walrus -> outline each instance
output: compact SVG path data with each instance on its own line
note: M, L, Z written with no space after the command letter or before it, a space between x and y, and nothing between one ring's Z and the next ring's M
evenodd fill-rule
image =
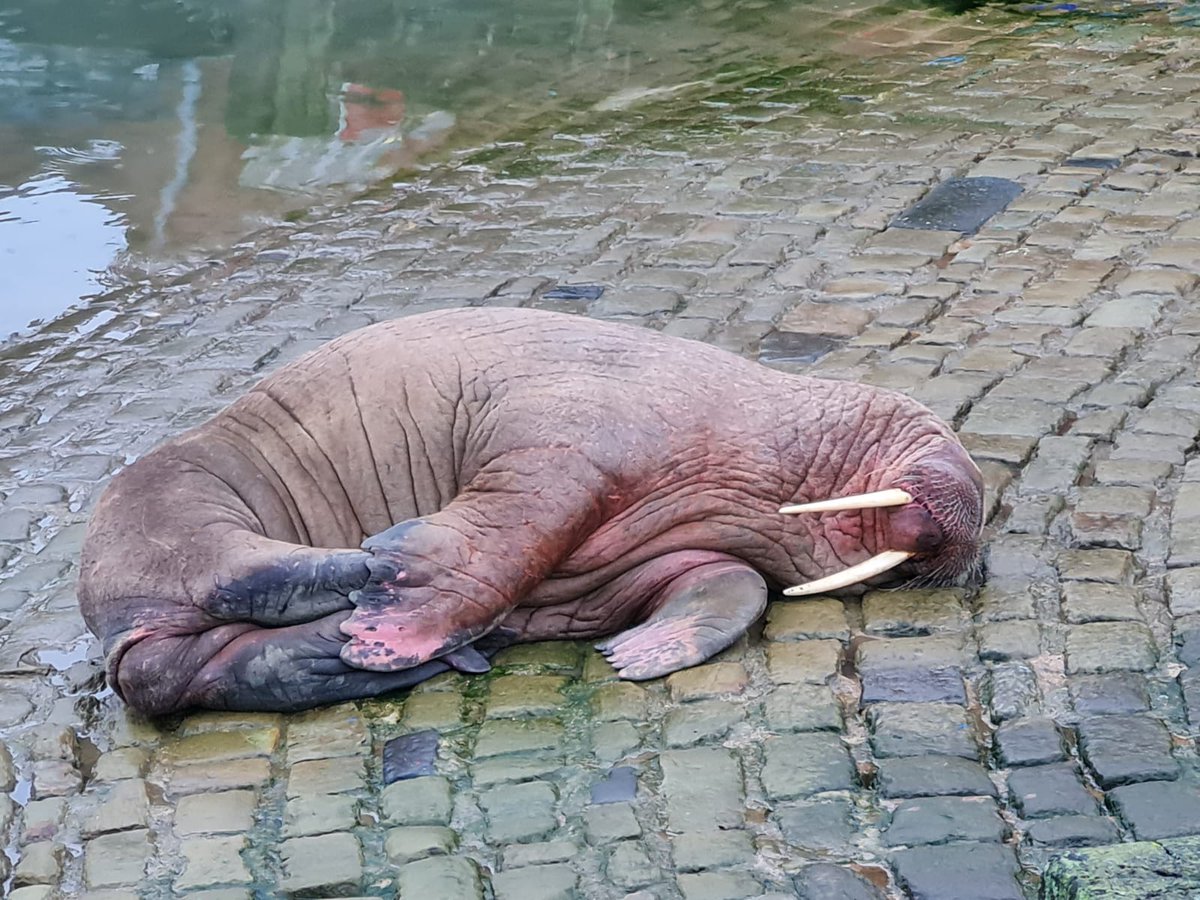
M460 309L386 321L346 334L281 368L212 419L147 453L112 478L93 512L82 550L78 594L84 619L104 645L109 684L129 705L154 715L191 708L289 711L393 691L447 670L485 671L494 648L517 641L608 638L598 646L623 679L647 680L700 663L732 644L763 613L771 587L801 595L830 591L885 576L946 584L975 569L984 507L980 472L947 425L910 397L871 386L783 373L708 345L625 325L530 310Z

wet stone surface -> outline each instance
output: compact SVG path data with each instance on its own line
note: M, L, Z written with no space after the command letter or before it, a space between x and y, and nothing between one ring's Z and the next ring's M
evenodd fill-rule
M885 21L806 8L812 30L837 43L836 84L790 64L720 60L666 101L650 97L618 114L589 108L512 125L510 140L406 176L351 203L266 229L208 267L147 277L0 347L0 782L14 898L493 897L497 900L746 900L760 898L1067 900L1118 878L1129 897L1198 888L1200 668L1200 388L1198 377L1200 37L1150 6L1121 8L1121 16L981 7L960 18L928 8L892 10ZM707 665L655 682L624 684L585 642L509 647L486 676L449 675L387 698L295 715L199 713L153 723L131 713L107 690L72 595L83 524L110 472L236 398L266 372L348 329L429 309L513 304L609 319L710 342L776 368L888 386L914 395L951 421L982 466L988 516L984 582L771 603L763 624ZM705 10L742 17L755 5L713 1Z

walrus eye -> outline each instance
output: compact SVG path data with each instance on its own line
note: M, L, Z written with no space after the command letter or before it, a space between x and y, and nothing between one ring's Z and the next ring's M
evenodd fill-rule
M890 489L866 493L802 504L784 506L778 511L783 514L793 514L813 512L840 511L873 508L879 508L906 505L913 502L913 498L908 492L901 489Z
M889 550L880 553L861 563L829 576L810 582L785 589L782 593L787 596L801 596L830 591L850 586L883 573L904 562L916 554L906 551Z

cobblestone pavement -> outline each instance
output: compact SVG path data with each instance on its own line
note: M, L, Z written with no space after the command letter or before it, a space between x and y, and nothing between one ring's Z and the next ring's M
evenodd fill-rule
M1149 878L1129 896L1194 897L1200 813L1200 459L1191 458L1200 428L1200 287L1200 36L1154 12L1130 18L1019 19L1005 12L955 20L913 10L844 39L863 62L819 83L805 67L733 66L668 101L619 113L578 112L426 175L409 191L378 193L306 223L261 233L215 264L168 282L133 284L0 349L0 614L0 782L12 795L0 804L12 898L241 897L561 898L1006 898L1082 896L1089 877ZM988 577L982 589L911 590L773 604L763 627L710 664L650 684L617 683L599 654L577 643L533 645L505 651L488 677L443 676L409 695L293 716L201 713L159 724L131 717L107 691L74 601L73 568L90 502L115 469L168 435L204 419L268 370L333 336L380 319L454 305L522 305L580 312L705 340L778 366L907 390L956 423L987 477ZM886 227L932 186L961 175L1012 178L1024 191L976 234Z

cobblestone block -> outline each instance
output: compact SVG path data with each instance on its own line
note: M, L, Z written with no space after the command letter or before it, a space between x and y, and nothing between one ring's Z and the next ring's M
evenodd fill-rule
M796 684L778 687L767 696L762 704L768 727L779 732L796 731L837 730L843 725L840 709L830 689L823 685Z
M353 796L336 795L308 795L290 799L286 805L283 826L283 837L288 838L317 835L337 831L349 831L358 821L358 802Z
M83 837L91 837L106 833L147 828L149 820L149 802L145 782L139 779L132 779L115 783L109 791L107 795L86 822L82 830Z
M893 637L904 637L961 631L967 619L960 592L953 589L935 589L937 590L871 591L863 597L864 628L868 633Z
M428 776L396 782L384 788L379 802L384 821L391 824L408 825L448 825L453 804L450 783L446 778L439 776Z
M993 664L981 682L981 696L988 705L993 721L1000 722L1024 716L1036 709L1040 701L1040 692L1035 674L1029 666L1018 662Z
M195 835L246 832L252 828L257 798L253 791L242 790L184 796L176 803L174 829L178 835Z
M1014 770L1008 777L1009 800L1023 818L1032 819L1068 815L1094 815L1097 811L1097 801L1084 786L1074 765L1069 763L1053 763Z
M370 749L370 736L364 718L351 703L303 713L289 721L286 746L286 755L289 766L308 760L341 757L369 754Z
M640 837L642 830L630 803L613 803L609 804L593 804L584 810L584 823L588 839L593 845L600 846L617 840Z
M752 834L747 831L736 829L732 830L701 833L686 833L676 836L672 842L672 857L677 871L684 873L753 864L755 857L755 848Z
M102 754L96 761L93 771L94 780L102 783L134 778L140 778L145 774L148 758L146 751L140 748L118 748ZM0 787L4 784L0 777Z
M962 652L960 641L957 637L898 638L864 642L858 645L857 665L862 681L862 699L864 703L883 701L921 702L942 701L961 703L966 699L961 670Z
M1081 624L1108 621L1142 621L1137 606L1139 592L1129 587L1091 582L1077 582L1064 585L1064 610L1066 621L1073 624Z
M260 787L268 782L270 777L270 764L267 758L247 759L183 766L177 768L170 772L168 785L170 793L177 796L209 791L218 791Z
M431 856L441 856L448 855L454 851L458 843L457 835L451 829L440 826L393 827L387 830L384 847L389 862L393 865L397 865Z
M719 740L737 723L745 719L745 711L743 707L718 700L696 702L671 710L664 719L663 727L664 739L669 747L687 747L698 743Z
M767 795L774 800L804 797L823 791L850 789L853 785L853 769L845 747L838 735L822 733L805 733L768 738L764 746L765 762L762 773L762 779Z
M841 663L842 644L835 640L774 641L765 645L768 672L773 682L779 685L802 683L823 684L836 673Z
M1093 581L1116 584L1126 584L1133 575L1133 557L1128 551L1109 549L1090 549L1088 550L1064 550L1057 558L1057 567L1062 578L1066 581Z
M510 869L528 866L539 866L568 861L576 857L581 851L579 846L571 841L550 841L510 845L504 848L502 853L504 868Z
M742 825L743 814L741 773L737 760L729 751L722 748L699 748L667 751L660 755L668 825L674 831L701 831L736 828Z
M23 836L25 841L35 841L52 839L58 835L64 819L67 805L65 798L57 797L38 800L31 800L25 806L23 820Z
M1018 865L1011 848L996 844L953 844L946 846L918 847L893 853L892 860L899 882L916 898L923 900L961 900L967 896L975 900L1024 900L1024 895L1016 879Z
M720 662L695 667L674 673L667 678L667 687L672 699L677 702L686 702L742 693L749 685L749 676L742 663Z
M557 712L566 701L560 690L567 684L567 678L544 675L507 675L498 677L490 683L486 711L488 716L493 718L527 716L546 716Z
M286 792L288 799L306 795L345 793L363 788L366 780L365 759L334 758L305 761L292 766L289 774Z
M882 758L907 756L944 755L978 759L978 750L963 708L957 705L936 703L877 703L868 710L868 720L872 728L871 743L876 755Z
M596 721L605 722L620 720L644 721L648 714L650 698L645 689L638 685L625 682L616 682L599 686L591 697L590 704L593 717Z
M472 859L459 857L435 857L402 864L397 870L396 877L401 897L445 898L445 900L483 900L483 888L477 865Z
M1013 719L998 727L995 734L996 754L1003 766L1036 766L1040 763L1053 762L1067 758L1063 745L1062 736L1052 719Z
M553 786L545 782L531 782L523 784L501 786L490 789L481 795L480 804L486 815L488 840L500 843L511 843L542 839L558 825L555 810L557 795Z
M663 876L662 871L651 860L643 847L632 841L618 843L608 857L605 869L608 881L624 889L635 889L659 881Z
M768 641L795 641L815 638L847 640L850 635L843 604L836 600L804 600L797 602L784 601L773 603L768 607L767 620L764 636Z
M973 407L962 427L964 433L984 435L1038 437L1059 428L1063 417L1063 411L1061 407L1030 400L1018 401L991 400L985 399Z
M973 761L956 757L934 755L880 760L877 783L881 796L888 798L906 798L930 796L997 796L996 788L981 765Z
M88 889L94 889L137 884L143 876L147 860L151 858L152 850L149 833L145 828L103 835L87 842L84 849L84 879Z
M795 878L794 882L798 897L802 900L826 900L837 897L841 900L884 900L885 896L875 885L850 869L827 863L817 863L803 868Z
M515 720L490 720L483 723L478 732L475 745L474 756L477 760L498 756L548 750L561 747L563 739L563 728L557 721L546 719ZM626 696L622 693L614 693L612 702L606 708L603 701L599 704L602 708L613 709L620 698Z
M1137 840L1150 840L1200 834L1200 787L1191 783L1151 781L1117 787L1110 792L1109 796L1117 812L1132 830Z
M578 877L569 865L555 864L530 867L505 871L492 876L491 883L496 900L576 900Z
M1171 613L1176 616L1200 613L1200 567L1189 567L1168 571L1166 578L1166 584Z
M903 800L892 813L882 833L883 840L888 846L938 844L954 841L1001 841L1006 830L993 800L983 797L925 797Z
M268 756L274 751L279 739L279 728L200 733L167 743L161 751L166 762L177 766Z
M856 834L850 802L841 798L798 804L778 804L773 815L788 843L803 850L846 853L851 845Z
M293 898L315 898L353 895L359 891L363 875L362 851L357 839L349 833L335 833L312 837L302 837L284 841L280 846L284 877L280 886L285 896Z
M741 900L741 898L756 897L762 894L762 887L757 880L747 873L735 872L704 872L679 875L676 881L679 890L685 900Z
M1074 709L1082 715L1121 715L1141 712L1150 709L1145 677L1132 673L1113 673L1101 675L1075 676L1068 681Z
M1146 671L1154 667L1158 657L1153 636L1147 627L1141 623L1119 622L1100 622L1092 624L1075 625L1068 630L1066 646L1066 664L1068 673L1101 673L1117 670Z
M1041 630L1038 623L1029 621L1003 621L980 626L975 630L980 658L986 661L1003 661L1033 658L1039 654Z
M185 861L183 871L174 881L175 891L186 894L209 887L234 884L248 884L253 880L240 852L248 845L244 835L224 837L194 837L183 840L179 847Z
M20 850L20 857L13 871L13 884L17 887L29 885L57 885L61 880L66 848L60 843L49 840L24 845Z
M1080 749L1084 759L1095 774L1100 785L1106 789L1140 781L1176 778L1178 773L1178 765L1172 756L1170 736L1160 720L1142 716L1105 716L1083 719L1078 725Z
M1109 818L1091 815L1085 816L1068 815L1038 820L1030 823L1027 832L1028 839L1036 846L1077 847L1094 846L1112 843L1119 840L1120 832L1115 823Z

